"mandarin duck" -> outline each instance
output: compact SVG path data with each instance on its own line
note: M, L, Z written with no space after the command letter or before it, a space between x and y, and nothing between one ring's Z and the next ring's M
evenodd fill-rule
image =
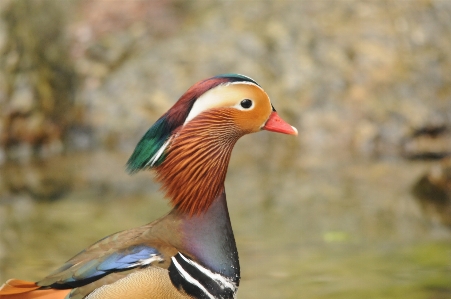
M237 250L227 207L224 183L232 149L241 136L262 130L297 135L297 130L279 117L265 91L252 78L235 74L224 74L201 81L192 86L145 134L139 142L127 163L127 168L130 173L148 169L156 170L156 178L173 207L169 214L144 226L119 232L104 238L82 251L48 276L36 283L14 279L9 280L0 288L0 299L36 298L43 299L112 299L127 298L142 299L235 298L240 279L240 268Z

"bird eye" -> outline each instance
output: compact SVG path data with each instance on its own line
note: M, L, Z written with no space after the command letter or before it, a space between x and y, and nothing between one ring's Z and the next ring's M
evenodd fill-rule
M242 100L240 104L241 106L242 107L246 109L250 109L248 108L252 107L253 102L251 102L253 101L249 99L245 99L243 100Z

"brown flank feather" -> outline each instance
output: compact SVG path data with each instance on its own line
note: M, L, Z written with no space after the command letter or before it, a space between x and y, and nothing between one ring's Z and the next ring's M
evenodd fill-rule
M177 132L167 152L164 162L156 168L156 178L161 184L167 198L171 199L171 203L182 213L187 213L192 216L201 214L207 210L214 199L224 191L224 182L232 150L237 140L244 134L237 126L233 118L232 108L217 108L202 113L190 121Z

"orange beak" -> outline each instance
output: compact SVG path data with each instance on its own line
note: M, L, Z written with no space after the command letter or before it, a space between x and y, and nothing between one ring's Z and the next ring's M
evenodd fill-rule
M290 125L286 122L280 118L276 111L273 111L265 124L262 128L262 129L275 132L292 135L298 135L298 132L296 128Z

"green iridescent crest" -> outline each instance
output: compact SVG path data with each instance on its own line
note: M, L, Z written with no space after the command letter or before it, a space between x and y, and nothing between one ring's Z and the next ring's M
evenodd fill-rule
M167 144L165 144L169 139L171 134L171 130L165 120L165 117L161 117L145 134L138 143L133 153L127 163L127 171L130 173L135 173L141 170L155 167L161 164L165 157L164 150Z

